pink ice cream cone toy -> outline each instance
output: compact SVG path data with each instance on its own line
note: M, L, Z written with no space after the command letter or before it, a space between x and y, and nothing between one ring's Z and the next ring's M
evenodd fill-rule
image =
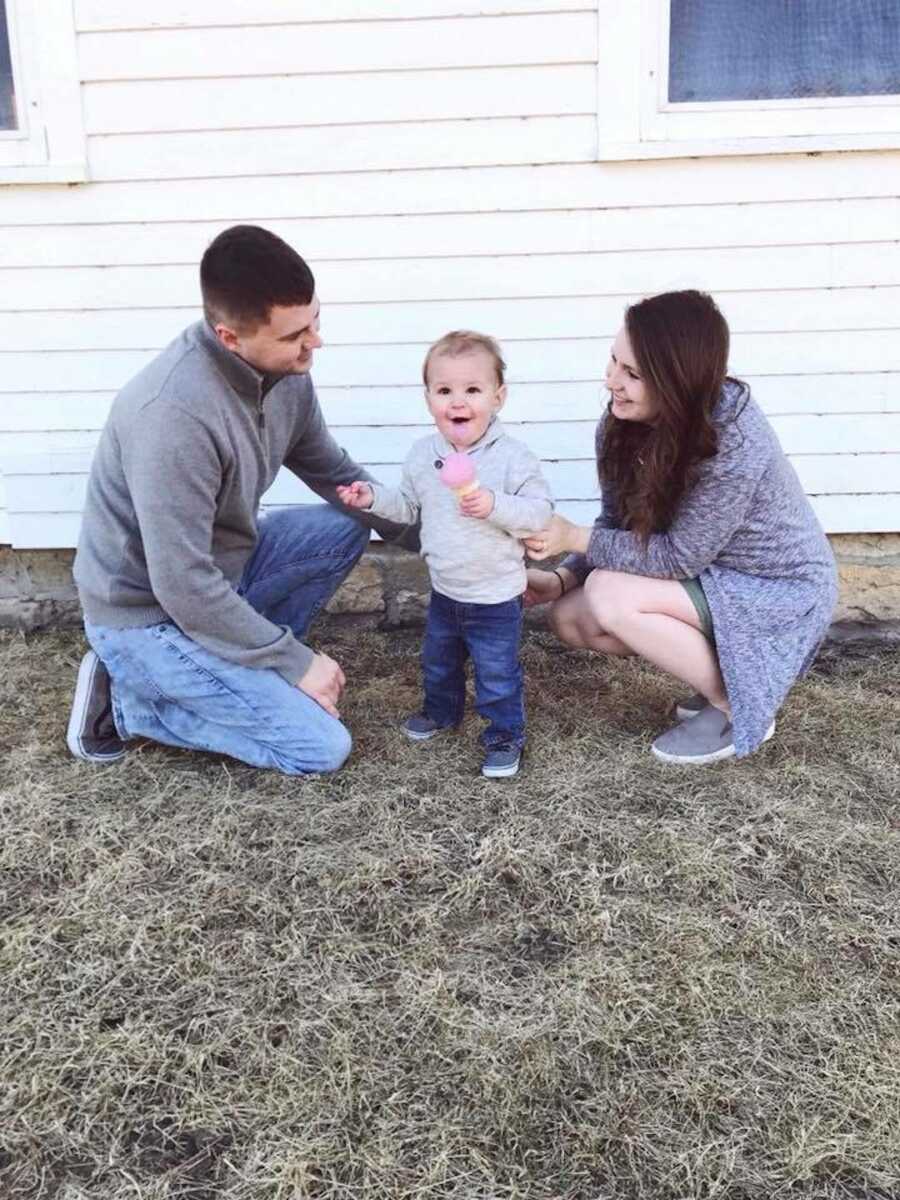
M480 487L473 461L466 453L454 452L445 458L439 473L441 481L454 492L458 499L471 492L476 490Z

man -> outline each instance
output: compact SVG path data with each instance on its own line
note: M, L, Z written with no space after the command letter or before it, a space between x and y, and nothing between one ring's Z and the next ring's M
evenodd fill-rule
M112 407L94 457L74 571L91 648L81 663L67 738L72 754L98 764L119 760L129 738L145 737L171 745L215 751L290 774L337 770L351 750L351 737L339 718L338 704L346 678L337 662L303 643L307 628L361 556L372 527L395 539L402 528L337 507L336 486L369 477L333 439L324 422L309 373L319 346L319 305L312 273L302 258L277 236L257 226L239 225L220 233L203 255L200 272L205 319L187 329L121 391ZM329 504L296 506L257 519L259 500L284 464Z

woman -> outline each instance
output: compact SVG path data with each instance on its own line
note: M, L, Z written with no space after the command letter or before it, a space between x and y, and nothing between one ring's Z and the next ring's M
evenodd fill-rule
M616 655L638 654L689 684L698 693L676 707L681 722L653 742L652 753L667 762L704 763L751 753L774 732L774 716L794 681L808 669L831 620L837 593L833 554L795 473L747 386L727 376L729 327L711 297L693 290L658 295L629 307L611 353L605 381L611 398L595 437L603 511L592 527L580 527L556 514L548 528L524 541L535 561L570 553L555 570L529 569L525 604L552 602L550 625L566 644Z

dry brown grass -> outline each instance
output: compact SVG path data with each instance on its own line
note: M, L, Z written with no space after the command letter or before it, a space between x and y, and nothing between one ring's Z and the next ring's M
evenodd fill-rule
M69 695L83 643L70 633L1 642L0 801L3 827L0 968L0 1197L33 1200L371 1198L375 1200L655 1200L900 1197L900 655L888 648L829 650L785 707L776 739L751 760L692 771L660 766L645 751L675 693L675 684L634 662L609 663L560 649L546 633L528 634L531 752L518 780L489 782L478 776L477 722L442 742L410 746L395 726L418 699L417 635L333 630L321 645L347 665L351 683L344 709L358 748L339 775L296 781L224 760L147 746L105 771L70 760L63 740Z

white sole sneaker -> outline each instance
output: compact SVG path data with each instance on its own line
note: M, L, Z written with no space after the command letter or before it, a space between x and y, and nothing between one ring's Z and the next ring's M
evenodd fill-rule
M401 728L406 737L413 741L422 741L431 739L445 732L453 726L438 727L432 730L424 731L416 731L410 730L404 723Z
M521 755L512 763L501 766L489 766L483 765L481 769L482 775L487 778L506 778L514 776L519 772L521 761Z
M105 669L96 653L90 649L83 657L79 668L66 737L67 745L72 755L84 761L100 764L109 764L120 760L127 752L120 742L118 747L107 750L91 749L89 744L91 740L90 729L92 695L97 672Z
M486 769L482 768L481 774L487 778L506 778L515 776L519 770L519 763L512 767L499 769Z

